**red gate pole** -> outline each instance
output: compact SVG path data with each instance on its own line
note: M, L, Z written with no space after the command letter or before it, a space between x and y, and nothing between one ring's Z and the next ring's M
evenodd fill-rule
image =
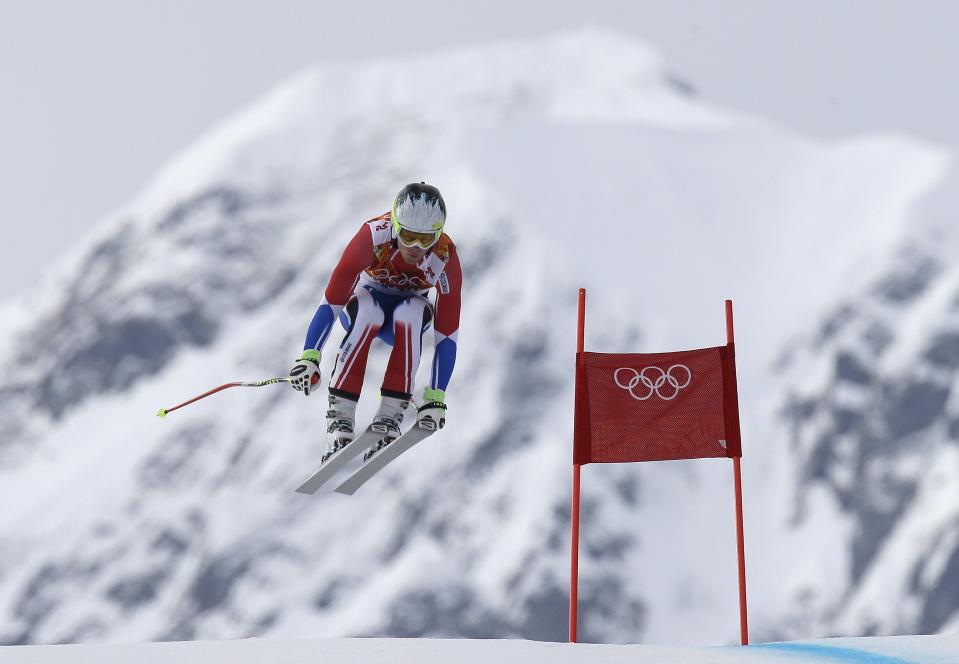
M736 522L738 565L740 620L741 641L742 645L748 645L748 631L746 593L743 512L742 486L741 479L741 457L733 457ZM728 344L734 344L734 335L732 301L727 299L725 303L727 338Z
M571 567L569 605L569 642L573 643L577 641L578 572L579 528L580 504L580 464L573 463L571 521ZM578 306L577 353L582 353L584 348L586 291L579 288Z

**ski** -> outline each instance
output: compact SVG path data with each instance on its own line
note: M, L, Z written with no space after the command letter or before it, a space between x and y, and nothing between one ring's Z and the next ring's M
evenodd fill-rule
M334 490L339 493L349 495L353 494L378 472L397 457L436 431L436 426L432 419L427 419L419 421L408 431L382 449L377 451L357 470L338 486Z
M303 483L294 491L305 494L313 494L325 483L354 458L370 448L382 437L381 433L368 428L365 432L342 448L320 465L318 469Z

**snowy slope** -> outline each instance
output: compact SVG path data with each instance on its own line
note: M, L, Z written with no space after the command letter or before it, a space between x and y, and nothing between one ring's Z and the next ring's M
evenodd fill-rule
M959 649L959 636L942 636L825 639L812 641L772 643L745 647L672 647L633 645L564 644L527 641L445 639L346 639L300 640L251 639L231 641L0 647L0 657L7 664L53 664L62 662L108 664L134 662L141 664L176 662L183 664L258 664L265 661L293 664L322 661L343 664L381 662L400 664L444 664L451 661L467 664L483 664L492 661L502 664L616 664L640 661L651 664L813 664L838 661L868 664L947 664L955 661L955 654Z
M840 513L826 495L797 523L788 510L804 487L781 451L790 444L767 400L783 399L794 384L768 370L786 343L800 337L841 293L866 289L914 231L908 212L943 177L948 155L900 136L871 136L830 144L810 140L756 119L715 110L677 89L654 52L613 32L586 31L525 43L476 47L412 59L323 65L295 78L187 149L31 292L0 346L0 615L0 643L358 635L565 638L571 417L576 287L589 288L588 348L595 350L645 350L722 344L722 298L735 299L746 456L747 553L756 631L801 637L866 624L834 615L836 602L859 589L851 575L806 616L795 616L792 592L809 584L814 562L795 564L794 537L816 542L841 571L858 512ZM466 285L458 364L449 395L450 425L355 496L293 494L322 452L324 401L280 387L226 392L159 421L155 411L227 380L273 376L288 370L334 263L359 223L385 210L395 189L417 178L439 185L451 209L448 229L460 248ZM729 464L714 461L584 469L581 634L586 640L733 643L738 633ZM360 418L371 415L385 351L372 356ZM331 343L323 361L327 375L335 352Z

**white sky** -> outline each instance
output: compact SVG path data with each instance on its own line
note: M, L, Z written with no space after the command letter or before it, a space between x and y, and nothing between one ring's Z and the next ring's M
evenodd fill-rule
M959 2L864 0L688 0L504 2L390 1L309 2L293 0L138 0L0 0L0 213L4 240L0 245L0 298L23 290L79 236L136 192L168 157L227 114L255 98L288 75L316 61L422 51L470 42L538 35L586 24L617 27L660 47L671 69L710 101L764 115L814 135L828 136L891 129L959 147L959 96L954 69L959 59Z

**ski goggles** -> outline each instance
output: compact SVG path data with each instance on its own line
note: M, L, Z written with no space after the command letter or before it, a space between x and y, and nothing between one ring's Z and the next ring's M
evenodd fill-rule
M394 230L399 243L406 247L411 247L418 246L424 249L429 249L438 241L442 234L442 228L435 231L425 232L420 232L414 231L401 227L398 223L394 222Z

